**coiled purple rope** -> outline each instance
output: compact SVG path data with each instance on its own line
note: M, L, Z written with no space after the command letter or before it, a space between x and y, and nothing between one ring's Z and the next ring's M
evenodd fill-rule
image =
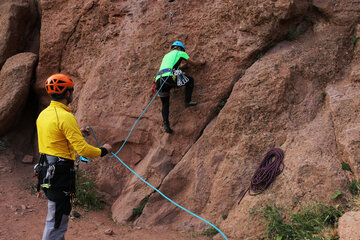
M249 192L249 195L254 196L259 194L266 190L267 188L284 169L283 158L284 160L284 153L282 149L278 148L274 148L269 150L260 165L255 172L251 180L250 186L244 191L240 194L240 198L237 204L239 204L247 192Z

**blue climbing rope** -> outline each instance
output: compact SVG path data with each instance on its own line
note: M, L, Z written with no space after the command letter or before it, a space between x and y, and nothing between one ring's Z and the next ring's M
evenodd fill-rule
M134 171L128 166L116 155L112 152L110 153L115 157L128 169L134 174L141 180L150 187L157 192L166 199L176 206L180 208L190 214L194 216L202 221L206 223L215 229L227 240L227 238L222 231L212 224L206 220L188 210L175 202L165 195L160 191L145 180L141 177Z
M131 129L127 137L119 149L115 154L116 155L121 151L125 144L128 140L132 133L135 127L141 118L145 113L152 103L162 88L168 79L170 77L168 76L162 84L159 89L156 93L152 98L151 100L142 113L137 119ZM114 157L112 156L108 156L109 158ZM176 60L176 55L175 58Z
M168 76L162 84L158 90L144 110L135 122L129 133L127 137L119 149L116 153L111 152L112 156L106 156L110 158L113 157L117 158L128 170L129 170L137 177L166 199L176 206L188 213L194 216L212 227L218 231L224 238L224 239L228 240L227 238L221 230L211 223L197 215L188 210L175 202L169 198L160 191L145 180L121 160L117 155L120 152L131 135L135 127L141 118L145 113L152 103L170 76ZM93 135L98 146L100 147L100 145L97 139L96 138L94 130L89 126L90 129ZM176 55L175 58L174 63L176 59ZM86 136L85 134L85 138L86 140Z

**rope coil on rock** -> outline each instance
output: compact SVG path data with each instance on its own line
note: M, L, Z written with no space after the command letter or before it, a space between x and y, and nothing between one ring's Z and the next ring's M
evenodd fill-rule
M283 170L284 168L283 160L284 158L284 153L282 149L278 148L274 148L269 150L262 161L260 165L257 169L252 177L250 185L247 189L240 194L240 198L237 204L239 204L247 192L249 192L249 195L254 196L260 194L268 188L268 187Z

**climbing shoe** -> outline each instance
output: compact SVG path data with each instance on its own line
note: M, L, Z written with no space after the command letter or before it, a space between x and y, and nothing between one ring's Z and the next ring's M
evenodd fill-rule
M197 102L193 101L189 101L191 102L185 102L185 108L197 105Z
M170 134L174 133L173 132L173 131L170 127L169 123L164 122L164 128L165 132L169 133Z

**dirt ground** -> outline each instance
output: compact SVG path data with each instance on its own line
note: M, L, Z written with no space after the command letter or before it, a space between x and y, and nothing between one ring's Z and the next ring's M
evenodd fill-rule
M32 176L33 164L25 164L19 161L15 163L5 163L2 156L0 159L0 239L13 240L18 240L22 239L29 240L37 240L41 239L47 212L47 200L44 198L37 198L32 187L36 181ZM160 240L160 239L181 240L191 239L204 240L209 238L204 236L196 237L189 233L185 232L164 231L148 230L135 228L131 226L117 225L111 220L109 206L103 210L86 212L80 209L76 209L82 216L78 219L70 219L68 231L65 235L66 239L77 240L129 239ZM104 234L107 229L112 229L114 234L111 236ZM12 164L9 168L6 165Z

